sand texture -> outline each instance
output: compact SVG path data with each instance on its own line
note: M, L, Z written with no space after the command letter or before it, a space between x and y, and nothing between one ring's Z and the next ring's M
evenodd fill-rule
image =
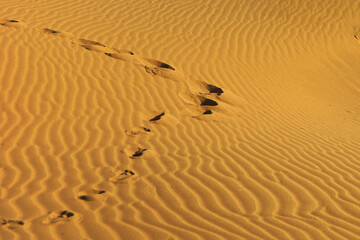
M0 0L0 240L62 239L71 240L284 240L360 239L360 1L352 0L79 0Z

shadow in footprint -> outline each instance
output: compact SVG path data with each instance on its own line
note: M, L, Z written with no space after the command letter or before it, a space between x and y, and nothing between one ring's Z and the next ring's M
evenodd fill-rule
M42 222L44 224L51 224L55 223L60 222L70 221L70 217L71 219L75 214L72 212L65 210L63 211L53 211L49 212L47 216L46 216Z
M206 110L208 111L203 112L203 115L207 115L212 114L212 111L210 110Z
M222 89L213 85L209 84L206 86L206 87L210 93L215 93L219 96L223 93L224 93Z
M92 190L86 190L79 192L78 197L78 199L85 201L94 201L99 200L99 196L107 192L103 190L96 190L90 189Z
M218 104L216 101L203 97L200 98L201 104L199 105L204 106L217 106Z
M143 149L139 148L138 149L130 158L134 158L142 156L144 151L148 150L147 149Z
M117 183L124 181L124 180L129 178L135 175L135 173L133 171L129 170L125 170L116 175L110 178L109 179L110 182Z
M150 121L157 121L161 119L161 117L165 115L165 112L162 112L162 113L149 120Z

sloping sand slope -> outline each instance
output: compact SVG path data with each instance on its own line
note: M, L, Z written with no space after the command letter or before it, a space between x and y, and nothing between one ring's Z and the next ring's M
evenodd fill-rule
M64 0L60 1L0 0L0 239L105 239L209 240L266 239L360 239L360 2L355 0L225 0L158 0L104 1Z

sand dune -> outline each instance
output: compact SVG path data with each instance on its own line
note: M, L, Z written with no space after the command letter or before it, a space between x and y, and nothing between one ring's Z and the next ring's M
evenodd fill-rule
M0 112L0 239L212 239L360 239L360 149L360 36L360 3L354 0L302 1L271 0L207 1L180 0L164 1L145 0L133 1L4 1L0 1Z

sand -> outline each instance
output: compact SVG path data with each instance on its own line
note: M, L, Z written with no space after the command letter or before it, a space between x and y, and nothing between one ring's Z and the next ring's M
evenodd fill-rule
M64 0L60 1L0 0L0 239L65 239L133 240L153 239L160 240L315 239L360 239L360 2L355 0L154 0L106 1Z

